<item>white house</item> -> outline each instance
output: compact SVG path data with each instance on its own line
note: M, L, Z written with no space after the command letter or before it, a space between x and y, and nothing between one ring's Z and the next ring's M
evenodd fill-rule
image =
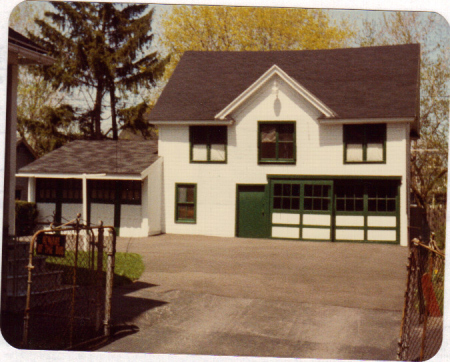
M147 120L159 128L158 154L163 160L163 203L162 231L170 233L328 241L385 242L407 245L408 239L410 140L419 134L419 81L420 45L409 45L306 51L244 52L186 52Z
M42 214L72 215L82 209L85 220L95 221L99 219L120 228L120 235L141 236L163 232L171 233L300 240L408 243L410 140L419 136L420 45L407 45L326 50L257 52L186 52L147 119L159 128L158 150L130 141L125 145L111 141L84 141L75 145L70 144L21 169L18 176L32 177L30 194L37 202ZM142 185L139 200L130 201L119 197L125 189L139 190ZM63 193L66 187L77 189L77 202L70 201ZM127 153L117 157L124 168L117 168L114 159L117 147ZM107 184L106 180L115 180L115 184Z

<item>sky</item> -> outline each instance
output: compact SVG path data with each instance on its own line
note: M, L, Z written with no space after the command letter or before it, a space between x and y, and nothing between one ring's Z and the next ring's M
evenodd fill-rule
M268 0L259 0L257 4L267 6L301 6L309 8L359 9L384 10L430 11L439 13L450 22L450 2L446 0L364 0ZM0 9L0 150L4 149L5 122L6 110L6 76L7 54L7 31L9 15L19 0L2 1ZM79 361L87 359L85 353L70 353L58 351L49 352L43 351L35 351L31 352L15 350L7 345L0 335L0 358L5 361L12 362L25 360L44 361L56 360L63 361ZM152 355L136 354L132 356L134 361L158 362L169 361L212 361L216 362L229 361L230 358L225 357ZM186 4L249 5L254 5L255 3L248 0L228 0L216 1L198 0L194 1L178 0L165 0L164 3L178 4L182 3ZM104 353L100 354L89 355L89 360L99 361L130 361L130 355L125 353L109 354ZM441 353L432 360L439 362L450 359L450 329L448 325L450 321L447 319L444 333L445 341ZM0 160L0 206L2 203L3 185L4 154L2 150ZM233 358L232 361L256 361L260 362L265 361L275 362L281 360L273 358L260 358L256 360L242 357L243 358ZM381 12L374 11L368 16L375 17L380 16ZM447 287L445 298L449 301L450 293ZM342 14L349 14L349 11L342 11ZM341 16L336 12L335 17ZM366 16L368 11L363 11ZM358 13L353 11L353 15Z

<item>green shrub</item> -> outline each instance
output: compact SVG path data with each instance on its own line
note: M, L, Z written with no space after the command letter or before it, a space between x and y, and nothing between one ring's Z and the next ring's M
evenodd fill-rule
M37 225L38 210L35 203L17 200L15 202L15 220L16 236L21 236L32 235L36 229Z

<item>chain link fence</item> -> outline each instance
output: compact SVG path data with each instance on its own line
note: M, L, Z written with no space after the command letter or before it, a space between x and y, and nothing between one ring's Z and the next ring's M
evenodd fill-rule
M113 227L88 227L80 224L79 219L75 221L58 227L38 231L31 239L26 237L16 238L11 251L8 263L7 298L8 310L17 316L12 324L19 322L19 315L23 319L21 344L14 347L37 349L67 349L76 348L80 344L95 338L109 335L111 299L114 268L116 235ZM12 333L21 329L16 326ZM17 335L10 338L17 340Z
M428 246L414 239L411 244L407 268L407 286L405 294L405 301L402 321L401 334L399 341L398 360L421 361L428 360L438 352L442 342L443 327L445 254L438 248L433 235Z

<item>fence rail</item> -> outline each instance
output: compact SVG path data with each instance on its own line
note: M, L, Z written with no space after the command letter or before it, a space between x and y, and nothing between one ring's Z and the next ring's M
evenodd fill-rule
M438 248L433 236L428 246L416 239L412 240L407 268L407 281L404 307L398 353L398 360L422 361L432 358L438 351L442 342L443 327L445 254Z

